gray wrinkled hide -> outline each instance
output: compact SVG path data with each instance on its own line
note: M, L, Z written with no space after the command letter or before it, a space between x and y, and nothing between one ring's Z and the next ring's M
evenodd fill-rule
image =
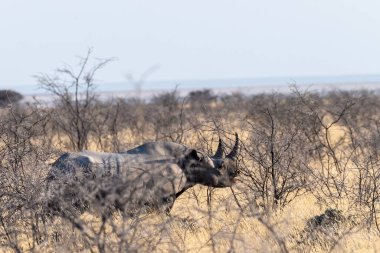
M118 208L131 210L143 206L170 211L175 199L187 189L198 183L209 186L218 187L225 187L233 185L233 179L227 172L225 173L214 165L220 165L223 159L212 159L200 152L190 149L183 145L170 142L150 142L121 153L109 153L86 151L74 153L65 153L53 164L53 168L48 177L49 182L64 178L70 178L84 185L89 185L89 181L98 180L99 184L103 184L101 191L103 197L112 195Z

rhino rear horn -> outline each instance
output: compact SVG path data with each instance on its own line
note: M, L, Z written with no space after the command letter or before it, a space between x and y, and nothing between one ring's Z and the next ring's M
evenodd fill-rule
M235 133L235 138L236 138L234 147L233 148L229 154L228 153L227 158L229 158L235 160L239 154L240 148L240 141L237 133Z
M224 153L225 155L224 151L225 149L223 141L219 138L219 142L217 150L213 157L213 158L217 159L221 159L224 158Z

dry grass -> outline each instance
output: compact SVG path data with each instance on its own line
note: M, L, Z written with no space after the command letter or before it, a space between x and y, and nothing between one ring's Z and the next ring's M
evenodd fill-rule
M133 244L141 246L140 250L144 251L150 247L145 248L147 242L154 244L154 252L231 252L282 252L279 241L284 242L289 252L377 252L380 248L380 238L376 232L357 227L353 229L346 227L338 231L339 239L336 243L326 243L330 238L337 239L336 235L322 235L312 240L305 240L304 235L305 225L308 219L323 212L326 207L319 205L315 198L306 195L297 199L282 210L262 216L263 215L246 212L241 212L232 199L229 189L219 189L214 192L212 205L208 206L206 202L207 195L205 187L195 187L195 189L181 196L175 204L170 217L160 214L148 214L134 229L138 230ZM62 222L58 227L67 226L68 231L63 235L62 241L71 242L71 246L54 243L50 245L40 245L41 250L53 252L68 250L80 250L84 252L91 252L84 242L75 242L71 240L77 240L78 232L71 228L68 222L65 226ZM84 213L81 218L88 224L91 231L98 231L100 224L99 218ZM132 221L126 220L116 215L111 223L116 226L118 230L129 229ZM118 238L111 224L105 229L108 243L117 245ZM161 225L166 224L163 231ZM91 249L96 251L96 247Z
M359 210L346 198L330 201L321 198L324 194L318 195L322 189L315 188L296 198L285 206L274 209L265 209L247 186L242 175L241 180L232 188L210 190L203 186L196 186L184 193L175 203L170 216L156 213L143 214L136 218L124 217L121 213L116 213L104 223L96 212L87 212L77 217L75 221L59 218L48 220L46 226L41 228L44 232L45 238L36 244L30 233L21 234L17 239L21 252L176 252L328 252L380 252L380 235L374 225L370 226L364 222ZM329 128L324 140L330 142L341 164L346 169L345 180L352 185L357 177L354 163L347 158L350 152L348 129L337 123ZM203 115L198 118L203 124L197 129L189 128L184 132L182 142L192 147L210 151L216 149L218 137L214 122ZM341 210L346 220L340 224L320 231L310 231L307 224L310 219L325 212L329 207ZM250 145L250 137L253 131L243 119L243 115L235 115L234 119L223 119L217 122L220 129L231 129L238 132L245 145ZM118 133L121 148L126 149L131 148L145 141L155 139L153 132L148 131L143 140L130 129L121 129ZM111 143L113 136L105 133L100 139L90 135L88 149L99 151L112 151ZM68 138L62 134L59 138L53 135L51 139L55 150L69 151L70 143ZM335 164L326 158L309 164L310 168L319 173L322 166L334 168ZM9 240L2 232L0 252L13 252L17 250L4 246ZM14 223L18 231L31 226L26 219ZM233 132L221 132L228 145L233 143ZM340 174L333 169L326 173L339 179ZM7 161L1 161L0 165L4 167L8 166ZM327 117L325 124L329 124L334 119ZM34 139L33 143L38 146L42 141ZM43 170L45 176L50 167L46 166ZM37 174L31 170L26 171L27 175ZM251 170L258 169L248 163ZM82 225L78 230L75 222ZM45 164L54 161L46 159ZM6 148L1 142L0 148ZM2 212L3 217L8 212ZM319 183L313 187L320 187ZM99 140L103 145L99 145Z
M147 250L144 246L148 240L153 246L155 252L232 252L283 252L282 243L286 244L286 249L291 252L377 252L380 248L380 238L375 230L369 230L359 227L346 227L338 231L339 237L335 235L323 235L313 239L304 238L306 224L309 219L324 212L328 206L322 204L310 193L296 199L283 209L267 213L250 207L250 203L243 203L247 198L243 185L237 184L234 188L237 193L237 200L233 196L230 188L213 190L211 204L207 203L207 187L197 186L184 193L175 203L170 216L155 213L146 215L134 229L138 231L133 243L141 246L140 250ZM87 248L85 242L73 242L77 237L78 231L70 227L70 223L61 220L57 227L68 226L69 233L65 233L66 238L60 240L71 242L72 248L55 242L50 245L40 245L37 250L56 252L68 250L80 250L84 252L97 251L95 247ZM116 234L123 230L129 230L133 221L124 219L116 214L106 229L106 243L117 245L119 239ZM95 235L101 224L99 217L86 213L81 216L82 222L88 225L88 233ZM345 130L337 126L329 130L329 138L333 144L344 138ZM350 212L349 206L342 203L339 207L347 216ZM137 142L128 132L123 138L130 143ZM94 141L88 146L93 150L100 150ZM195 137L189 137L186 142L192 143L196 142ZM333 243L327 243L328 239L338 240ZM239 131L241 136L247 135L243 131ZM243 210L237 205L236 201L243 206ZM216 148L217 143L213 142L213 148ZM165 229L160 228L164 223ZM131 247L132 251L138 249ZM239 198L239 193L243 196Z

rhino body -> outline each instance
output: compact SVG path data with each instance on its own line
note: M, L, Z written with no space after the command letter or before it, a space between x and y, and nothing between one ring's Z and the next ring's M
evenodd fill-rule
M184 191L197 184L213 187L231 187L234 183L234 179L238 173L236 158L239 147L239 141L237 135L235 146L229 155L224 158L224 144L220 139L218 150L214 156L210 157L199 151L187 147L181 144L170 142L149 142L125 152L115 153L109 153L88 151L65 153L54 162L48 177L48 182L59 181L69 179L85 186L95 182L88 190L89 194L100 192L101 197L97 197L100 201L108 196L112 196L115 206L122 210L140 209L142 206L169 212L175 201Z

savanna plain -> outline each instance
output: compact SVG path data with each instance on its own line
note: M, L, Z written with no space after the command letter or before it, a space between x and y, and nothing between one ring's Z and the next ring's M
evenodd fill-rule
M55 98L51 103L29 102L18 102L14 93L5 90L0 113L0 252L377 252L380 248L380 188L380 93L373 91L338 91L315 93L290 87L287 94L274 93L245 95L239 93L218 95L209 90L194 91L183 97L175 90L157 95L150 99L99 98L94 81L95 72L100 68L87 69L84 61L85 71L77 72L60 68L56 76L42 75L38 79L41 86ZM62 197L63 213L55 214L48 210L47 201L52 193L47 190L46 179L53 161L64 152L84 149L109 152L120 152L149 141L170 141L183 144L212 155L221 137L229 148L233 147L235 131L240 136L241 150L238 159L240 172L233 187L220 189L198 186L189 189L176 201L169 215L154 211L144 211L131 216L98 201L95 194L87 193L83 196L92 204L83 210L78 210L73 203ZM81 191L81 185L72 185L74 191ZM107 216L102 215L105 207L110 209Z

